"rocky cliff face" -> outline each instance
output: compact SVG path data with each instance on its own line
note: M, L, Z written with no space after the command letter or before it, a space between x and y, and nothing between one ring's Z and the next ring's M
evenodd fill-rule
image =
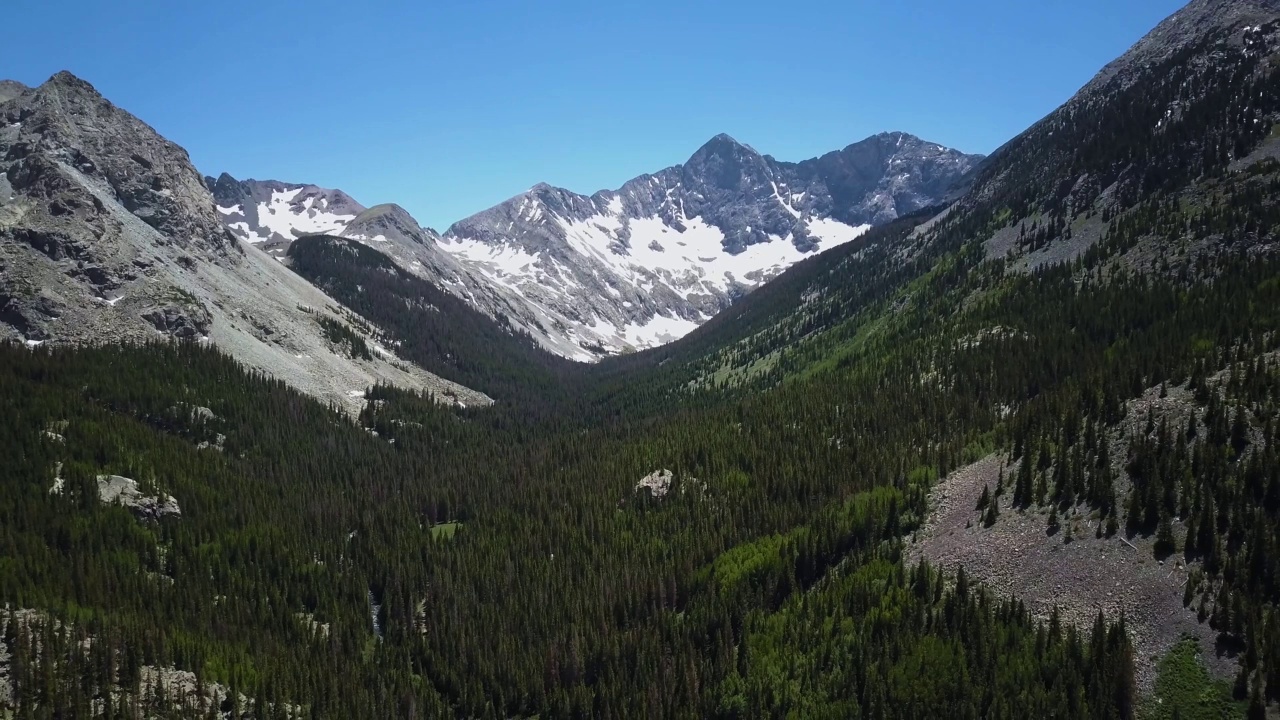
M483 403L483 398L410 366L379 357L367 362L346 356L321 332L320 317L343 323L345 312L338 304L256 249L242 245L224 225L204 180L192 166L185 151L98 94L91 85L63 71L33 90L11 82L0 87L0 310L0 339L19 339L34 347L46 342L142 341L160 337L214 342L251 367L286 378L304 390L353 408L365 388L378 381L433 389Z

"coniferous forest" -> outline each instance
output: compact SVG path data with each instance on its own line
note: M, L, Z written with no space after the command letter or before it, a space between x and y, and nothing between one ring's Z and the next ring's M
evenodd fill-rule
M1266 27L1243 37L1210 35L1168 58L1073 101L1003 148L977 171L973 191L937 219L940 207L905 217L794 267L678 343L588 366L561 361L367 247L342 238L308 237L290 246L290 267L349 307L406 360L495 397L493 407L464 408L391 386L368 387L358 416L322 404L199 343L80 347L0 345L0 718L512 718L1061 718L1266 717L1280 706L1280 168L1280 96ZM1128 618L1100 613L1089 627L1030 612L1023 597L995 592L977 578L911 559L908 547L930 517L930 491L952 472L996 453L1016 468L992 495L964 499L986 527L1010 512L1092 520L1099 536L1153 540L1158 555L1189 567L1182 605L1217 634L1236 671L1209 705L1159 701L1173 674L1140 688ZM139 497L174 498L181 512L100 500L103 477L134 479ZM1131 414L1130 401L1153 389L1187 398L1183 415ZM358 334L331 320L325 334L356 357L369 352ZM1183 667L1176 647L1160 668Z

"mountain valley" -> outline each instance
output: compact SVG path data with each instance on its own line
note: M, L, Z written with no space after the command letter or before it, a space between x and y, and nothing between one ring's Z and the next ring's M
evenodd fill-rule
M587 197L543 184L437 233L394 204L364 206L338 189L198 175L183 151L67 73L36 88L0 83L0 403L0 453L11 460L0 488L0 717L387 718L1219 718L1264 719L1280 713L1280 4L1273 0L1192 0L1043 119L983 159L893 132L802 163L783 163L721 135L681 164ZM150 514L119 500L121 486L182 511Z

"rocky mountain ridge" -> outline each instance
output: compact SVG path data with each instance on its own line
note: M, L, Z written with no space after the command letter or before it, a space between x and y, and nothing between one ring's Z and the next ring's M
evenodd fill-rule
M37 88L4 87L19 93L0 104L0 332L0 339L18 339L33 347L46 343L141 342L161 337L212 342L252 368L282 378L319 397L355 409L366 388L380 382L430 390L476 403L488 399L395 358L393 350L379 347L375 330L361 327L342 306L227 230L209 191L184 150L97 93L89 83L62 71ZM360 359L342 348L338 327L380 348L375 356Z
M366 242L396 259L407 269L447 289L497 320L528 334L553 353L584 361L673 341L802 258L855 239L869 227L947 200L964 188L966 179L982 160L903 133L885 133L816 158L797 163L780 162L722 134L707 142L686 163L633 179L619 189L586 196L544 184L451 226L443 235L421 226L398 205L382 205L366 210L344 193L305 185L209 178L224 223L240 236L281 257L288 242L303 234L330 233Z
M264 250L282 255L291 241L304 234L336 234L366 208L340 190L332 190L310 185L288 183L272 180L237 180L226 172L215 178L207 176L203 179L214 198L223 223L239 238L249 243L262 244Z
M1280 0L1193 0L1160 23L1122 55L1109 63L1073 98L1071 102L1080 102L1100 91L1115 79L1123 86L1133 82L1144 70L1169 59L1175 53L1219 31L1260 26L1274 19L1280 11Z

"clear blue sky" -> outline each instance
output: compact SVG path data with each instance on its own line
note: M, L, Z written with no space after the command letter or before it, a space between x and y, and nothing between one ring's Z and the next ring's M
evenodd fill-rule
M440 228L544 181L588 193L682 161L715 133L725 132L777 158L800 161L881 131L902 130L970 152L989 152L1068 98L1100 68L1182 4L1182 0L916 0L702 1L454 0L285 3L272 0L187 3L150 0L8 0L3 15L9 29L0 45L0 76L35 85L62 68L70 70L185 148L203 173L307 182L346 190L363 203L400 202L423 224Z

